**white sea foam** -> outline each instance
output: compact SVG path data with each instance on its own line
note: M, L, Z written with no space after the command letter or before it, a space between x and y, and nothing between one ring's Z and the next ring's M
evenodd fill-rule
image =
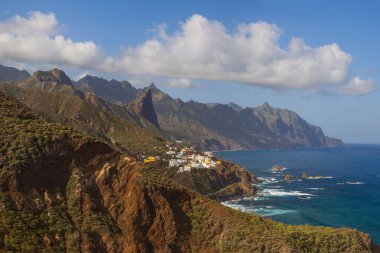
M347 184L356 185L361 185L366 183L363 182L358 182L360 181L356 182L357 181L353 182L349 181L345 183Z
M335 183L338 185L342 185L346 183L338 182L340 183Z
M332 179L335 177L329 176L313 176L311 177L305 178L309 180L324 179Z
M281 215L296 212L295 210L278 209L273 206L255 207L257 206L248 206L243 204L238 201L225 201L227 202L222 202L222 204L231 208L245 212L250 213L255 213L261 216L268 216Z
M319 188L313 187L315 188L307 188L305 189L314 190L323 190L326 188Z
M264 189L258 193L259 196L263 196L267 197L271 196L278 197L297 196L314 196L311 194L298 191L288 191L281 189Z
M270 216L281 215L291 213L297 212L294 210L283 209L271 208L265 208L259 207L261 208L256 208L252 211L259 215L264 216Z
M262 184L261 182L260 185L272 184L280 182L276 179L278 178L272 177L259 177L258 179L262 180Z

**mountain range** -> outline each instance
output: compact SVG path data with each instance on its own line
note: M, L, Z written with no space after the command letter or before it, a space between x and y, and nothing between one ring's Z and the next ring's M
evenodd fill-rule
M140 123L152 130L151 124L156 128L156 134L160 132L170 138L183 141L205 150L248 149L296 148L305 147L337 147L344 146L342 141L325 135L320 127L314 126L303 119L296 113L286 109L274 108L266 102L262 106L243 108L235 103L223 104L214 103L210 104L200 103L192 100L188 102L173 98L159 89L154 84L142 89L135 88L127 81L108 80L88 75L73 83L68 77L61 83L67 83L70 90L78 95L87 93L87 99L105 105L118 113L122 117L132 118L130 113L140 115ZM8 76L15 72L14 68L9 68L9 73L6 71L0 72L0 80L7 80ZM24 75L24 85L31 80L30 75L22 71L17 71L19 80ZM109 134L104 134L104 130L101 134L108 137L111 142L118 141ZM50 91L54 91L55 87L50 87ZM146 107L138 109L141 105ZM5 71L8 67L2 67Z
M134 100L145 90L150 89L152 93L153 104L157 117L159 127L169 136L175 139L188 142L203 149L210 150L235 149L260 149L283 148L316 147L337 147L344 146L342 141L324 135L322 129L307 122L294 112L286 109L274 108L267 103L259 107L243 108L233 103L225 104L206 104L193 101L185 102L180 99L175 99L160 90L153 84L144 89L136 89L125 81L119 82L115 80L108 81L99 77L86 76L73 84L80 90L92 92L108 101L120 104L127 104ZM120 94L128 94L130 95L120 98Z

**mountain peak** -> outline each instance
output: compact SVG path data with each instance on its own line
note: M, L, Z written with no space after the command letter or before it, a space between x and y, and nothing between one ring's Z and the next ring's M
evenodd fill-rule
M148 87L149 89L154 90L159 90L156 85L152 82Z
M262 106L263 107L268 107L272 108L272 106L266 101L265 101Z
M70 86L72 86L72 82L70 78L65 74L65 72L57 68L55 68L49 71L36 71L31 78L32 79L38 82L55 82L58 84L62 84Z
M239 112L243 110L244 108L241 106L235 103L231 102L230 103L226 104L237 112Z
M144 90L140 96L134 101L133 101L129 104L128 105L129 109L130 109L138 115L142 116L143 117L151 123L157 127L159 127L159 123L158 122L156 113L153 105L152 96L152 89L150 87L145 90Z

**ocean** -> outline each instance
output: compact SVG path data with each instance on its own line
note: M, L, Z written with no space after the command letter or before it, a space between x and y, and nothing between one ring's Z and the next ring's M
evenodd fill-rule
M216 156L236 163L248 169L261 179L262 183L258 185L259 191L252 204L250 199L238 199L224 202L225 205L247 212L253 212L262 216L270 217L274 220L291 224L304 224L337 227L351 227L370 234L375 243L380 244L380 145L348 145L344 148L326 148L283 150L229 151L214 152ZM279 173L274 173L271 168L277 164L286 168ZM295 176L295 180L288 182L283 180L285 173ZM307 179L301 178L304 172L311 176L324 176L319 178Z

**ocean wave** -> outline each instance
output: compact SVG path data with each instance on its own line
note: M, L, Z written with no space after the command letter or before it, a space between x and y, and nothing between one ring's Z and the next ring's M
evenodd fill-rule
M272 177L258 177L258 179L262 180L262 184L261 182L260 185L272 184L280 182L276 179L278 178Z
M354 181L349 181L345 183L348 184L355 185L359 185L366 184L364 182Z
M321 188L313 187L311 188L307 188L305 189L314 190L323 190L326 188Z
M261 216L267 217L272 216L278 215L282 215L297 212L294 210L285 209L269 208L265 208L259 207L261 208L255 208L254 207L253 212Z
M250 213L254 213L265 217L279 215L280 215L297 212L295 210L283 209L279 209L274 206L266 206L262 207L252 206L248 206L238 202L228 201L224 202L221 203L226 206L227 206L236 210L239 210L243 212Z
M280 197L297 196L315 196L312 194L306 193L299 191L288 191L281 189L264 189L258 193L258 196L271 197Z
M323 179L332 179L335 177L329 176L311 176L307 178L304 179L310 180Z

